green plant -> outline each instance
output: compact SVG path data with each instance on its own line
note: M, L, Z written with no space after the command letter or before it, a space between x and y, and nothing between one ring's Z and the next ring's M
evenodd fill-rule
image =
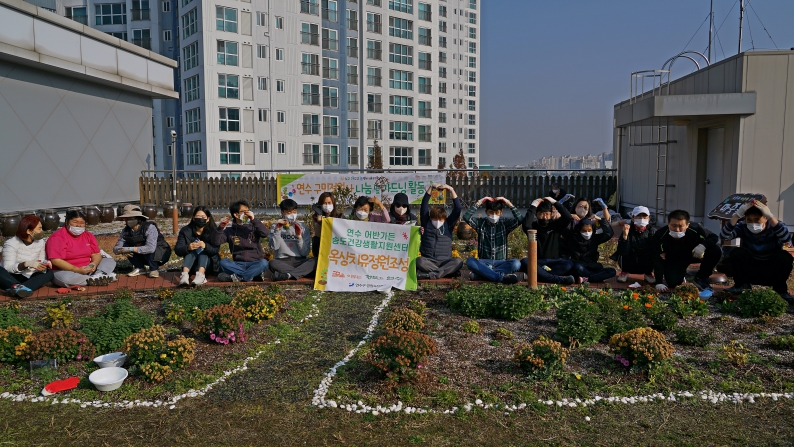
M202 334L207 336L214 341L225 345L231 342L244 342L246 338L244 332L245 315L242 309L228 304L221 304L212 307L202 313L196 324L194 331L197 335Z
M132 300L134 296L134 292L131 288L125 287L121 287L114 292L114 300Z
M455 310L471 318L484 318L488 317L511 320L518 320L526 317L537 311L544 309L545 305L542 293L538 290L521 287L514 287L497 284L484 284L479 286L465 285L447 293L445 297L451 309Z
M768 288L761 288L759 289L746 290L741 293L736 302L739 314L744 317L758 317L763 315L767 315L773 317L777 317L786 311L788 304L776 292Z
M28 345L33 339L32 331L26 328L22 328L15 326L10 326L6 328L0 328L0 362L15 363L24 359Z
M591 345L599 341L605 332L605 328L601 321L602 314L598 305L582 297L578 297L562 304L557 311L556 316L558 323L555 336L559 341L568 342L570 345L587 346Z
M646 311L646 315L652 324L652 327L659 330L671 330L675 328L678 320L677 315L666 307L659 306L661 307L654 307Z
M644 308L640 302L631 299L628 302L620 301L611 295L601 295L594 300L598 306L601 313L600 320L605 329L602 337L609 337L615 334L641 327L647 327L648 323L642 310Z
M613 335L610 339L609 345L613 353L616 354L616 359L626 366L632 365L633 368L647 369L651 366L659 363L672 357L674 350L673 345L667 340L663 334L651 328L650 327L633 329L623 333Z
M180 323L186 320L191 321L197 320L203 311L219 304L230 304L233 298L218 288L210 288L208 289L197 289L178 292L171 300L166 303L165 308L167 320L174 323Z
M413 310L406 308L399 308L390 314L386 319L384 323L384 329L387 331L421 331L424 327L423 318Z
M119 300L106 306L102 312L96 315L80 318L81 329L100 352L104 353L116 351L121 347L127 337L145 328L151 327L154 323L153 316L139 309L128 300Z
M794 345L794 340L793 335L785 335L781 336L772 336L767 338L766 344L774 349L783 350L792 350Z
M0 329L6 328L14 326L19 328L32 329L33 325L30 319L19 315L19 310L20 306L18 302L12 302L1 306L0 307Z
M46 315L41 319L52 328L61 327L65 328L71 326L74 320L74 315L69 309L71 302L63 302L57 305L51 304L46 306L45 311Z
M509 330L503 327L499 327L495 330L494 334L494 338L500 340L511 340L514 338L514 334Z
M732 340L730 344L722 346L723 352L723 358L736 366L742 366L748 361L748 354L750 351L743 343L737 340Z
M695 296L688 290L681 295L674 292L669 299L669 306L674 312L683 318L686 318L693 315L702 316L708 315L709 311L705 301L700 298L696 292ZM689 284L685 284L677 287L675 291L681 287L686 286L692 286Z
M429 337L421 333L409 331L388 331L373 342L372 349L368 355L368 362L383 373L388 380L396 382L413 379L421 372L422 364L428 356L436 353L436 347L434 341Z
M178 335L174 340L166 341L166 331L162 326L156 325L139 331L127 337L122 347L122 351L128 354L129 364L138 365L146 379L152 382L161 381L172 372L184 367L193 361L195 354L195 340Z
M177 289L171 288L159 287L156 291L156 296L162 301L173 299L177 292Z
M426 305L424 301L412 299L409 303L409 308L421 317L425 318L425 314L427 310Z
M672 294L676 295L680 297L684 300L694 300L699 298L699 290L694 284L690 283L683 283L673 289Z
M714 336L711 333L703 332L696 328L688 327L678 327L673 330L676 337L676 341L681 344L700 347L705 347L714 340Z
M569 354L569 350L564 348L559 342L549 339L543 336L540 336L529 344L523 344L517 348L514 358L524 370L530 372L531 376L535 378L545 378L556 372L562 371L565 364L566 359Z
M473 320L468 320L461 325L461 330L466 333L476 334L480 334L482 331L477 321Z
M258 286L252 286L240 290L236 292L230 305L243 309L246 319L258 323L264 320L273 318L286 301L286 297L278 293L270 293L264 289Z
M55 328L41 331L34 334L33 338L27 346L26 353L26 358L32 360L41 360L54 358L63 363L73 360L87 361L93 359L96 351L94 346L85 334L66 328Z

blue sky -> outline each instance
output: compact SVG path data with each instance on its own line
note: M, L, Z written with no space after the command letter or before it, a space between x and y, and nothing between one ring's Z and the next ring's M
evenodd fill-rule
M533 0L481 0L482 47L481 66L481 164L523 164L545 155L579 155L612 151L612 105L628 97L630 72L660 67L665 60L685 49L705 51L708 39L709 0L678 0L652 1L640 0L588 1L552 0L544 2ZM793 0L751 0L748 6L744 23L743 30L743 51L751 50L751 34L755 49L775 48L761 24L766 28L779 48L790 49L793 45ZM739 20L739 0L714 0L715 29L728 17L719 32L721 45L716 44L716 61L736 54ZM683 60L675 66L673 78L692 72L692 63ZM689 45L685 46L702 23L704 23Z

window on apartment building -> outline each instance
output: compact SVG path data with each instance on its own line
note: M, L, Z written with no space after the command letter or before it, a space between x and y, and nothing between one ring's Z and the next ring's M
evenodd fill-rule
M469 72L468 70L468 82L476 82L476 71L474 71L470 70Z
M358 51L359 53L358 39L354 37L347 37L346 39L347 57L358 58L359 56Z
M278 48L276 50L276 60L279 61L283 61L284 59L284 49Z
M275 25L276 29L284 29L284 19L285 18L276 16L275 19Z
M413 47L411 46L391 43L389 45L389 62L404 64L409 65L413 65Z
M476 129L470 128L467 129L466 139L476 139Z
M170 12L171 10L171 2L169 1L163 1L162 4L162 11L165 12Z
M166 127L169 128L173 128L175 125L175 120L173 116L167 116L166 119Z
M358 166L359 164L359 147L357 146L348 146L348 165L351 166Z
M468 157L468 161L467 165L469 169L474 169L476 168L475 157Z
M323 135L328 136L339 137L339 118L335 116L323 116Z
M469 15L469 23L472 24L477 24L477 14L472 12L471 12L467 15Z
M349 9L346 12L346 26L348 30L357 31L358 29L358 11Z
M357 119L349 119L347 120L348 130L348 138L351 139L358 139L359 137L359 120Z
M201 165L202 163L201 141L186 141L186 145L187 165Z
M446 150L447 146L446 142L439 142L438 145L438 152L441 153L446 153Z
M447 121L447 114L444 112L439 112L438 117L439 124L440 123L446 123Z
M338 13L337 2L333 0L322 0L322 19L334 22L338 22Z
M390 121L389 126L389 139L394 140L402 140L409 141L413 140L413 123L409 122L399 121Z
M383 33L382 32L382 23L381 14L367 13L367 31L379 34Z
M267 26L268 22L268 17L267 13L263 12L257 12L256 15L256 25L259 26Z
M424 94L431 94L431 78L427 77L420 77L422 76L418 77L418 92Z
M163 41L168 42L172 40L172 34L171 30L164 30L163 33Z
M267 141L260 141L259 144L259 153L264 154L268 154L269 152L269 142Z
M186 111L185 114L186 134L196 133L201 131L200 115L200 108L195 108Z
M389 165L394 166L413 166L413 149L408 147L390 147Z
M446 108L447 106L447 99L444 97L439 97L439 108Z
M267 78L265 77L259 77L258 76L257 81L258 90L264 91L267 90Z
M322 28L322 48L326 50L333 51L338 51L339 47L338 32L332 29Z
M476 115L474 114L468 114L468 124L471 125L476 125Z
M320 144L303 144L303 165L320 165Z
M475 143L468 143L468 153L471 154L475 154L476 151L475 147Z
M338 60L334 58L323 58L323 68L322 66L323 74L322 78L329 79L338 79Z
M128 40L128 33L126 32L106 32L106 34L111 35L109 36L115 37L121 40L126 41Z
M239 99L239 75L219 74L218 77L218 98Z
M283 111L277 111L277 123L285 123L286 121L286 113Z
M277 80L276 83L276 91L279 92L285 92L285 81L283 80Z
M258 121L261 122L267 122L268 118L268 109L258 109Z
M439 40L439 42L438 44L440 48L447 48L447 41L446 37L442 36L440 36L438 40Z
M350 84L354 85L358 85L358 66L356 65L348 65L347 68L347 83Z
M404 96L390 95L389 98L389 113L396 115L406 115L410 116L413 115L413 97Z
M229 8L220 6L216 6L216 30L237 33L237 9Z
M150 9L149 0L133 0L131 12L132 12L132 21L146 20L150 20Z
M432 162L432 149L418 149L418 166L430 166Z
M382 6L381 0L366 0L366 4L369 5L380 7Z
M469 42L468 45L468 51L471 53L477 53L476 44L476 42Z
M133 29L133 38L132 43L143 48L151 49L151 29Z
M330 108L338 108L338 89L333 87L323 87L323 107Z
M439 82L439 93L447 93L447 83L445 82Z
M431 101L418 101L418 112L417 116L423 118L431 118L432 111L431 106Z
M217 63L221 65L238 66L238 43L236 42L217 40Z
M382 60L382 48L381 41L371 40L367 40L367 58L374 60Z
M368 131L367 139L378 139L382 138L382 122L379 120L368 120L367 125L367 133Z
M447 7L442 5L439 5L439 16L442 17L447 17Z
M367 67L367 86L381 86L381 78L382 80L381 72L381 68L377 67Z
M389 79L389 87L392 88L406 90L413 90L413 73L411 72L399 70L390 70Z
M380 94L368 94L368 112L378 113L382 113L382 103Z
M440 127L438 130L439 138L446 138L447 136L447 129L444 127Z
M198 66L198 42L195 42L185 47L182 49L183 72L193 68Z
M305 44L314 45L319 45L319 28L317 24L301 23L301 43Z
M240 141L220 141L220 164L232 165L237 164L241 164L240 145Z
M199 75L194 75L184 80L184 85L183 98L185 103L196 100L200 98L199 79Z
M413 0L389 0L389 9L401 12L412 14L413 12Z
M469 8L473 9L477 9L477 0L469 0Z
M474 111L476 110L475 105L475 101L473 100L468 100L468 110L470 111Z
M280 154L285 154L286 152L286 143L284 142L278 142L277 145L277 153Z
M320 135L320 130L319 115L313 114L303 114L302 125L302 135Z
M320 105L320 84L302 84L302 105Z
M413 21L390 16L389 19L389 35L393 37L404 38L409 40L413 39Z
M194 8L182 16L183 39L185 39L192 35L196 33L198 28L197 23L197 8Z
M110 25L127 24L126 3L109 3L107 4L95 4L95 25Z
M324 153L324 165L339 165L339 145L323 145Z
M468 88L468 96L476 96L476 86L472 85L469 85Z
M307 14L318 15L318 0L301 0L300 5L300 12Z
M358 93L356 92L347 92L347 111L352 112L358 112L359 108Z
M418 141L423 142L431 142L432 138L432 126L428 125L418 125Z
M426 70L432 70L432 57L431 53L418 52L418 68Z
M432 46L432 39L431 30L428 28L424 28L420 27L418 30L418 43L421 45Z
M477 28L473 27L469 27L469 38L474 39L478 38L477 37Z
M418 16L419 20L428 21L432 21L431 5L426 3L418 3Z
M219 131L240 132L240 108L233 108L219 107Z

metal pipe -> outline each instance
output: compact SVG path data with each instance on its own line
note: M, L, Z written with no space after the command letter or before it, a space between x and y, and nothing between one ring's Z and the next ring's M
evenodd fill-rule
M713 60L712 50L713 46L713 30L714 22L713 1L715 0L710 0L710 22L709 29L708 52L708 58L710 62Z
M738 54L739 54L743 51L741 49L742 45L742 27L743 23L744 5L744 0L740 0L740 12L739 31L738 50Z
M537 230L527 230L528 244L528 261L527 266L528 288L535 289L538 287L537 278Z
M176 235L178 234L178 221L177 198L177 179L176 172L177 174L176 165L176 147L175 143L177 135L173 129L171 132L172 140L171 153L172 151L172 199L174 208L172 216L173 230L173 234Z

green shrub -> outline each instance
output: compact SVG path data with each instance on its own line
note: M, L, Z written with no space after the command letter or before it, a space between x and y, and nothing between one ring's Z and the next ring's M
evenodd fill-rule
M71 302L63 302L58 304L53 304L47 305L45 311L46 315L42 320L51 327L71 327L74 320L74 315L69 309Z
M737 306L738 312L742 317L758 317L763 315L767 315L771 317L777 317L786 311L788 306L787 302L782 299L778 293L768 288L763 288L759 289L744 290L735 302Z
M643 308L639 301L632 301L625 303L616 299L610 295L603 295L595 299L601 313L601 323L605 329L603 337L609 337L617 333L625 332L632 329L649 326L642 310Z
M411 300L409 304L409 308L419 315L419 316L424 318L426 313L427 309L425 302L420 300Z
M480 334L482 331L477 321L473 320L468 320L461 325L461 330L466 333L476 334Z
M774 336L770 337L766 340L766 344L774 349L781 350L792 350L794 345L794 340L793 335L784 335L782 336Z
M692 293L688 292L681 295L674 293L670 297L668 303L671 309L677 314L683 318L686 318L693 315L702 316L708 315L709 311L705 301L700 298L697 293L694 298Z
M220 304L209 309L203 312L197 321L194 331L197 335L202 334L207 336L212 340L223 345L236 342L244 342L246 338L244 332L245 315L242 309L228 304Z
M104 311L94 316L85 317L80 319L81 329L101 353L107 353L119 350L127 337L145 328L151 327L154 323L153 316L139 309L128 300L120 300L106 306Z
M671 330L676 327L678 319L677 315L666 307L654 307L646 311L646 315L652 324L652 327L659 330Z
M409 331L388 331L383 335L379 336L372 344L372 349L368 355L368 362L384 374L388 380L396 382L413 379L421 372L422 364L428 356L436 353L436 347L434 341L429 337L421 333Z
M605 328L601 321L602 315L598 305L583 298L579 297L563 304L558 310L556 316L558 325L556 330L555 337L560 341L572 345L585 346L589 346L600 340L605 332Z
M128 356L129 365L137 365L146 379L151 382L158 382L163 380L174 371L184 367L194 360L195 340L178 335L174 340L166 341L166 331L162 326L156 325L137 332L129 336L125 341L122 349Z
M85 334L66 328L56 328L54 329L48 329L35 333L26 350L26 358L32 360L39 360L56 358L59 363L64 363L72 360L87 361L94 359L96 351L94 346Z
M478 286L466 285L449 292L445 296L451 309L455 310L471 318L495 318L511 320L519 320L543 309L545 305L542 293L537 290L513 286L505 286L501 284L483 284Z
M196 321L199 317L201 312L219 304L228 304L232 302L232 297L221 290L216 288L211 288L207 289L201 289L187 290L179 292L170 300L166 302L165 309L167 320L174 323L180 323L184 321Z
M386 319L384 323L384 329L388 331L421 331L424 327L423 318L413 310L406 308L399 308L390 314Z
M509 330L503 327L499 327L495 330L494 334L494 338L500 340L511 340L514 338L514 334Z
M0 306L0 329L2 329L14 326L19 328L32 329L33 325L31 319L20 315L19 312L19 302L13 302L11 303Z
M633 329L624 333L613 335L609 342L610 349L616 355L616 359L621 362L626 366L632 366L633 368L646 369L663 361L672 357L674 350L673 345L666 339L664 335L650 328L641 328Z
M241 308L244 312L247 319L253 322L258 323L264 320L273 318L278 311L286 302L286 297L278 293L272 293L258 286L253 286L242 289L236 292L230 305Z
M701 347L705 347L714 340L714 336L708 332L703 332L697 328L685 327L678 327L673 330L676 337L676 341L681 344L685 345Z
M31 330L26 328L22 328L15 326L10 326L6 328L0 328L0 362L15 363L22 361L26 355L27 347L33 339L33 334Z
M127 300L132 300L134 296L134 292L131 288L127 287L121 287L114 292L114 300L118 300L122 301Z
M517 348L514 358L524 370L530 372L531 376L535 378L545 378L556 372L562 371L569 351L563 347L559 342L549 339L543 336L539 336L538 338L529 344L523 344Z

